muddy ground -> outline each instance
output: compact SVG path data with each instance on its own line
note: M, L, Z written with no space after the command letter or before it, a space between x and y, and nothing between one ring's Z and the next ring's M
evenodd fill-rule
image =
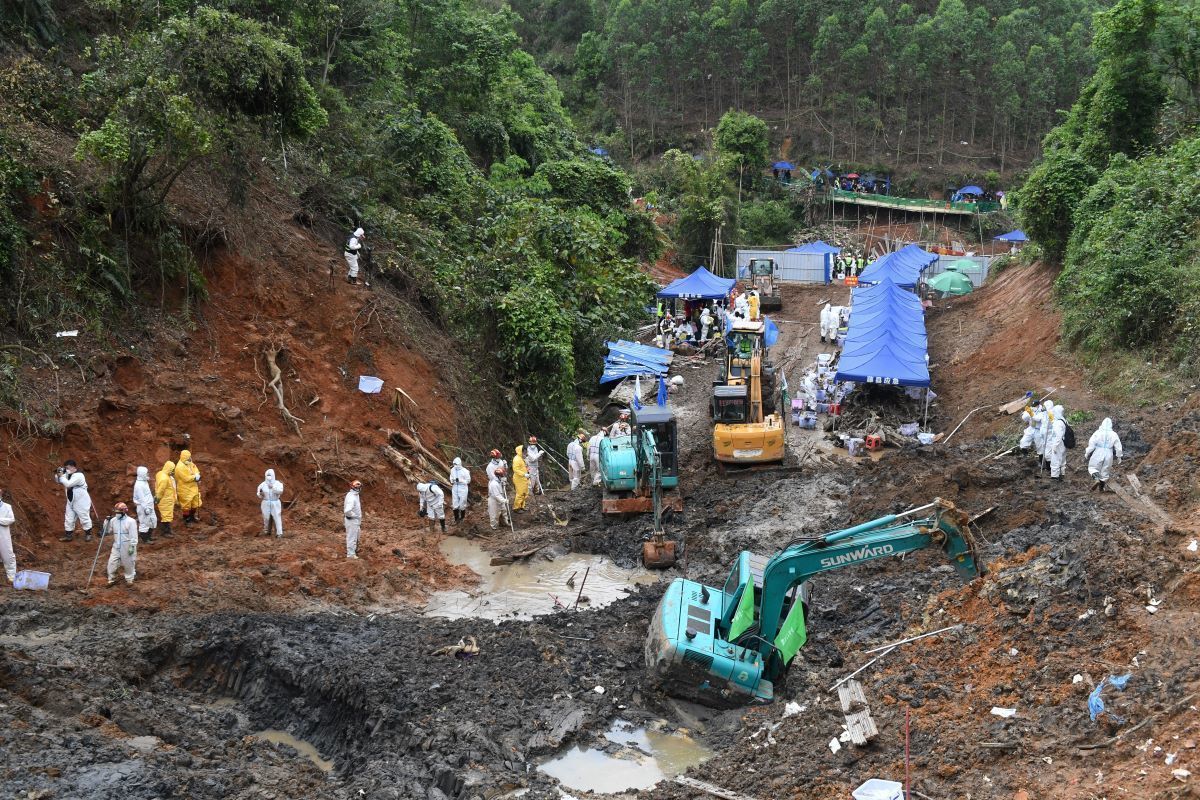
M673 398L682 420L685 511L668 522L670 534L686 543L686 559L668 574L718 581L739 548L770 552L798 534L815 533L944 497L975 514L987 575L965 586L935 552L924 552L828 574L816 582L809 641L772 706L712 712L663 696L642 671L642 641L662 584L648 586L602 610L560 611L526 621L443 620L419 614L425 591L470 580L396 514L396 548L421 556L415 568L382 542L368 555L365 576L406 569L404 586L366 591L319 526L302 527L287 551L297 590L255 605L207 599L197 586L101 591L85 596L63 586L47 594L6 593L0 623L0 795L13 797L494 798L525 788L529 798L559 798L558 786L536 766L573 743L594 744L613 719L662 720L698 735L716 754L688 774L753 798L843 798L868 777L903 779L906 714L914 798L1192 797L1194 779L1172 771L1197 771L1196 644L1197 579L1195 441L1200 409L1195 397L1168 415L1111 408L1092 397L1068 360L999 357L1031 327L1052 324L1047 276L1013 269L987 291L931 312L929 325L935 387L934 429L949 432L971 409L986 404L952 439L928 448L892 449L877 461L841 458L793 471L719 476L708 462L705 405L712 364L679 364L686 386ZM1009 444L1020 425L993 407L1041 384L1058 387L1066 407L1114 417L1127 448L1122 473L1138 473L1147 496L1090 493L1079 449L1065 485L1053 486L1029 462L986 458ZM601 519L596 491L540 497L513 534L491 533L474 518L457 532L476 537L500 559L551 557L574 549L635 565L648 521ZM866 747L829 748L843 726L831 685L874 657L866 650L906 636L957 624L962 628L897 649L859 675L881 734ZM810 332L825 289L788 293L778 355L803 365L820 347ZM240 554L232 543L221 551L234 575L279 569L279 557L262 547ZM334 766L327 774L291 748L253 737L265 729L283 729L315 746ZM1111 713L1090 721L1086 697L1101 678L1131 672L1125 691L1105 690ZM462 660L432 651L475 635L481 654ZM696 790L665 783L630 797L699 798ZM170 580L147 558L148 582ZM816 434L792 430L795 451ZM991 714L992 707L1016 709L1009 719Z

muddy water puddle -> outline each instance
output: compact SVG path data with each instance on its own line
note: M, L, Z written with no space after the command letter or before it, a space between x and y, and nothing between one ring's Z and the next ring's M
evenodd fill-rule
M657 725L639 727L618 719L603 736L609 745L602 747L575 747L538 767L542 772L556 779L567 789L605 793L613 793L651 788L661 781L683 773L689 768L701 764L713 753L696 739L680 731L666 732Z
M648 570L622 568L603 556L571 553L551 561L538 557L508 565L492 566L490 554L474 541L456 537L446 537L438 545L450 563L468 566L481 577L481 585L468 591L456 590L437 592L430 599L424 610L425 615L450 618L527 619L572 606L583 588L579 608L599 608L627 596L635 585L654 583L659 577Z
M334 762L323 758L315 746L308 742L294 736L286 731L275 729L267 729L254 734L255 737L274 744L284 744L295 750L302 756L306 758L324 772L329 773L334 769Z

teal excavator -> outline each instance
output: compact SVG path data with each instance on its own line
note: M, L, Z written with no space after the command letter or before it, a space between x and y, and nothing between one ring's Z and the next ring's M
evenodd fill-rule
M969 518L951 503L940 499L924 506L809 539L797 540L768 559L744 550L735 561L722 588L717 589L681 577L670 584L654 614L645 647L647 665L668 693L714 706L731 707L750 702L769 702L774 699L774 687L785 675L790 663L807 639L806 622L810 577L863 562L936 546L944 551L961 577L968 581L981 573L968 527Z

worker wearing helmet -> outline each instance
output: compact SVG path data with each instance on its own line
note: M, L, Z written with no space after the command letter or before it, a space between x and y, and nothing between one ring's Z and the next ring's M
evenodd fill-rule
M525 449L524 457L530 478L530 494L540 493L544 494L540 480L540 462L544 453L538 445L537 437L531 435L528 439L528 444Z
M496 470L500 468L507 470L508 464L502 457L501 453L498 449L494 449L489 452L490 460L485 469L486 474L489 481L494 477Z
M350 483L349 490L344 498L343 512L346 537L346 555L347 559L357 560L356 552L358 543L362 514L360 495L362 484L360 480L355 480Z
M530 477L522 451L523 447L519 445L515 447L513 463L513 480L515 491L515 496L512 507L513 511L523 511L529 496Z
M613 437L624 436L630 436L632 432L630 421L630 413L627 409L620 412L618 421L612 424L610 428L609 435Z
M504 466L500 466L490 475L488 489L488 512L491 529L496 529L501 519L507 524L511 525L511 519L509 515L508 500L505 488L505 479L507 471Z
M128 507L123 501L114 506L112 515L106 519L104 532L113 537L113 545L107 566L107 585L115 586L118 567L123 567L126 585L132 585L136 575L136 562L138 538L138 525L128 513Z

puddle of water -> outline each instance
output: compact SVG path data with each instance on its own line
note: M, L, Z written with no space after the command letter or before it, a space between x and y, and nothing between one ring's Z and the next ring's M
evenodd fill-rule
M711 751L692 737L682 733L668 733L652 728L637 727L618 719L604 735L608 741L623 746L620 751L610 754L603 749L576 747L540 766L539 770L556 779L567 788L583 791L610 793L651 788L661 781L678 775L703 762L712 755Z
M660 577L645 569L625 569L598 555L570 554L550 562L537 557L510 565L490 566L491 555L473 541L457 537L445 537L438 546L451 563L468 566L482 578L480 586L471 592L456 590L435 593L425 608L425 615L452 618L478 618L495 620L513 618L526 619L555 611L554 597L567 607L574 603L586 570L587 580L582 592L591 602L579 604L581 608L598 608L627 596L633 585L654 583ZM575 579L574 588L566 586L573 574Z
M310 743L296 737L285 731L274 729L267 729L254 734L255 737L276 744L284 744L294 749L324 772L328 773L332 771L334 766L334 761L322 758L318 750Z

